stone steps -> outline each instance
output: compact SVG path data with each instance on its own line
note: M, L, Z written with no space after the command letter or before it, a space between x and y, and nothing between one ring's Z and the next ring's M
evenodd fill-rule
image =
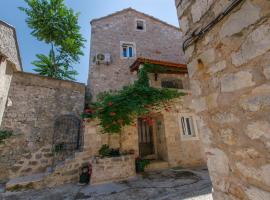
M8 181L5 186L6 191L18 191L24 189L39 189L43 187L43 182L44 178L48 176L51 173L40 173L38 174L34 174L32 175L15 178Z
M165 161L153 160L154 161L150 161L150 164L146 166L145 171L147 172L159 170L168 169L169 167L169 163Z

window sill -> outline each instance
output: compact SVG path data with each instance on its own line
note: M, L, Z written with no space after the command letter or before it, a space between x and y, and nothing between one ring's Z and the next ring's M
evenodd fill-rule
M133 60L137 58L135 57L121 57L123 56L119 57L124 60Z

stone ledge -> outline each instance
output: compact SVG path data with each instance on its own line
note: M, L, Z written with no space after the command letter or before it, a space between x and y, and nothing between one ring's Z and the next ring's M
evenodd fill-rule
M97 184L115 181L123 180L128 179L135 176L136 175L135 168L135 160L134 155L126 155L124 156L108 158L99 158L95 160L92 161L92 169L91 184Z
M6 190L9 191L13 191L24 189L39 189L43 187L43 181L45 177L49 175L49 173L39 173L41 174L36 174L28 176L20 177L12 179L8 182L7 182L6 186Z

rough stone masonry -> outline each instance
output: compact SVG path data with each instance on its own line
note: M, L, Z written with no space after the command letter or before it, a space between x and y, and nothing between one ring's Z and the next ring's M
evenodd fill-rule
M186 49L185 54L188 64L189 74L194 97L191 107L197 112L201 119L200 130L208 159L208 165L214 190L213 196L214 200L237 200L241 199L258 200L265 200L270 199L270 114L270 109L270 0L244 0L202 37ZM235 1L223 0L176 0L178 15L185 41L194 31L198 32Z

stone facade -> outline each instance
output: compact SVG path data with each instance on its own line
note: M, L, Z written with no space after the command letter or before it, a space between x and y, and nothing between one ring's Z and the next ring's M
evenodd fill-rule
M193 101L193 108L201 118L199 127L207 156L208 167L213 184L214 191L213 195L215 200L262 199L270 199L270 167L269 146L270 142L269 133L270 120L269 115L270 103L269 61L270 49L270 5L268 0L244 0L201 38L186 49L185 53L188 65L189 74L192 83ZM176 0L176 4L181 27L185 41L194 31L198 32L229 6L233 1L219 0L215 1L193 0Z
M84 85L68 81L63 81L21 72L17 72L13 74L8 95L8 100L1 125L1 129L13 131L13 136L0 145L0 168L3 173L0 174L0 180L33 174L37 173L46 172L48 166L52 166L53 150L53 137L55 126L55 122L60 116L73 115L79 119L84 107L85 89Z
M145 58L149 61L154 60L161 63L176 63L184 65L185 61L181 48L181 44L174 41L181 41L181 33L178 28L172 26L145 14L129 8L105 17L91 21L92 28L91 43L90 68L88 88L90 88L94 101L100 92L119 89L126 85L131 84L137 79L136 73L130 73L130 66L141 58ZM188 107L191 98L186 97L178 102L171 102L172 109L167 113L164 109L160 114L152 116L155 122L153 128L154 155L150 158L167 163L167 167L171 166L181 166L185 167L190 166L203 166L205 163L205 159L199 136L189 139L183 139L180 121L181 114L193 114ZM120 148L121 151L128 151L133 150L136 156L140 156L139 139L138 127L124 127L121 135L112 135L110 136L99 134L100 131L92 127L86 126L86 131L94 132L89 137L91 152L96 155L102 144L107 144L114 148ZM150 84L153 87L161 88L161 81L167 79L176 79L181 80L184 88L183 92L188 92L190 87L189 80L187 73L179 74L167 74L159 74L157 79L154 74L149 74ZM132 43L136 52L134 56L130 58L124 58L121 54L121 46L122 42ZM98 53L109 53L111 56L111 63L107 65L94 62ZM136 30L136 20L144 21L144 30ZM194 114L194 123L196 127L196 117Z
M163 163L167 163L167 168L179 166L184 167L192 167L205 166L206 162L203 148L200 140L201 136L197 131L195 137L187 138L183 138L183 131L180 122L180 117L183 115L189 115L193 117L195 130L199 122L197 118L189 107L192 98L188 95L180 99L170 102L169 105L170 109L166 111L164 108L160 113L153 114L157 111L154 110L151 116L154 121L153 127L154 155L151 159L161 163L160 166L155 167L155 169L159 169ZM86 135L84 145L88 148L91 155L94 156L98 155L98 151L103 144L107 144L112 148L118 148L123 152L134 151L135 157L140 157L138 124L135 126L128 126L124 127L120 135L116 134L117 135L102 134L98 126L95 127L93 124L98 124L98 120L90 123L86 123L85 130ZM158 78L156 81L153 74L149 74L150 82L151 86L154 87L161 88L161 80L165 79L176 78L183 81L184 88L182 92L189 93L189 83L187 74L158 74ZM133 120L137 122L137 119Z
M96 96L101 92L120 89L122 86L130 84L136 79L136 75L131 74L129 68L131 64L135 61L137 57L142 57L152 59L168 61L179 63L185 63L181 49L181 44L176 42L181 40L181 33L178 28L167 24L166 23L152 17L129 8L111 15L95 20L91 22L92 27L91 36L91 45L90 64L88 84L88 89L91 93L94 101L96 100ZM121 42L133 43L136 52L133 58L121 58ZM111 56L111 64L108 65L104 64L96 64L93 60L97 53L109 53ZM145 31L136 30L136 19L143 20L145 23Z

